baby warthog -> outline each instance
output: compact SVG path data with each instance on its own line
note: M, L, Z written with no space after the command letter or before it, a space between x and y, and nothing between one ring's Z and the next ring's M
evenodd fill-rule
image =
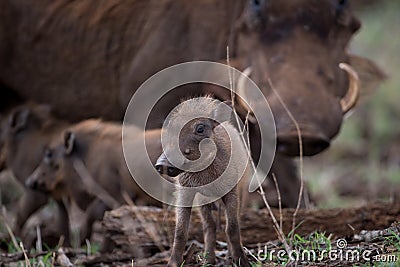
M142 191L132 178L123 157L122 136L122 125L117 123L104 122L100 120L90 119L76 124L66 129L60 137L52 143L46 151L41 163L26 181L27 185L38 190L49 193L57 200L64 199L75 202L79 208L85 211L86 216L81 231L81 241L90 237L93 222L102 218L105 211L119 206L125 203L124 193L139 205L156 205L160 207L160 203ZM162 151L160 137L161 129L144 131L134 126L129 126L127 133L134 146L142 140L140 137L145 136L150 160L154 163ZM137 155L137 160L145 160L148 155Z
M16 178L24 187L24 192L18 203L16 210L16 225L14 231L19 234L28 218L41 207L48 203L48 195L25 186L26 179L40 163L45 148L50 142L61 134L62 130L66 128L68 124L52 116L49 106L44 105L40 105L32 103L28 103L15 107L10 111L8 116L2 120L1 127L1 156L0 154L1 161L13 174ZM68 231L68 224L65 219L66 211L62 201L57 201L60 219L57 227L53 224L53 229L66 237L65 244L70 243L66 235ZM25 240L26 243L30 243Z
M184 249L187 239L192 206L200 206L204 235L206 262L210 264L215 264L216 233L216 225L212 213L213 202L221 199L224 204L226 213L226 233L230 255L234 263L240 266L251 266L242 248L239 224L239 197L238 182L248 176L249 157L239 133L229 121L231 116L231 109L227 105L209 97L201 97L188 100L180 104L168 117L164 126L163 139L164 151L158 159L155 167L160 171L166 168L176 168L182 171L177 177L178 182L177 198L176 223L172 254L167 266L182 266Z

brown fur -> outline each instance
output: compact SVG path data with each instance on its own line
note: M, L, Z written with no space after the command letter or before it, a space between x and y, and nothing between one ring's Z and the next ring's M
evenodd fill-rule
M126 1L122 0L73 2L62 0L55 2L42 0L34 4L26 0L17 2L5 0L1 2L2 11L0 33L0 51L6 55L0 59L0 79L27 98L51 103L59 115L68 119L77 120L93 117L103 117L109 119L120 119L134 88L138 88L140 84L157 71L175 63L197 58L207 59L224 58L226 43L236 13L235 8L226 1L194 1L189 4L184 0L172 0ZM200 46L204 31L216 38ZM18 30L9 30L9 28L21 29L25 37L18 34ZM167 48L163 43L166 39L171 41ZM153 64L142 64L150 58ZM130 69L137 74L128 76ZM203 18L208 13L208 20ZM159 51L156 58L154 51ZM12 48L12 54L7 50Z
M140 189L131 176L126 165L122 150L122 124L103 122L99 120L87 120L76 124L64 131L64 136L60 136L51 146L46 153L41 163L26 182L34 187L45 192L49 192L54 199L68 199L69 202L73 201L88 215L81 231L81 239L90 238L93 222L102 218L104 211L114 208L102 200L94 188L87 187L81 175L77 170L75 165L77 161L82 162L85 166L92 179L120 205L124 203L123 192L127 193L138 205L161 205L159 203ZM157 157L161 152L160 130L152 130L145 133L150 159L154 163ZM143 131L131 125L128 132L128 137L135 142L140 142ZM138 159L145 160L139 154Z
M271 78L303 129L305 134L329 140L337 134L343 116L336 104L347 91L347 75L337 67L340 62L350 62L346 50L350 38L359 27L359 22L351 13L349 6L332 0L270 1L261 0L258 9L248 1L212 0L172 0L126 1L120 0L104 1L90 0L81 2L39 0L34 3L26 0L17 1L3 0L0 35L0 53L4 54L0 62L0 79L25 97L51 103L56 112L66 118L77 120L92 117L103 117L107 119L120 119L131 96L139 85L152 75L170 65L196 59L217 61L226 59L226 45L230 46L232 57L236 57L240 67L253 66L254 70L253 77L268 98L277 121L279 135L294 143L298 142L293 136L293 126L287 120L287 115L268 88L267 77ZM151 118L150 125L158 128L169 110L177 104L181 98L200 91L196 88L171 94L169 98L162 101ZM216 92L219 98L227 99L227 92ZM320 117L309 110L319 110ZM151 64L145 64L151 58ZM301 97L301 103L296 102Z
M179 139L179 148L171 146L173 144L166 144L166 150L172 151L180 149L186 158L190 160L197 160L200 156L199 145L200 141L206 138L213 140L216 146L217 150L215 157L211 164L203 170L196 172L185 171L177 177L181 186L190 187L195 187L205 185L214 181L219 178L226 168L231 157L231 153L240 153L238 158L242 161L248 158L243 146L240 151L232 151L232 142L241 142L239 134L236 130L229 122L225 122L219 125L211 119L207 118L198 118L192 120L185 125L180 132ZM232 190L222 197L222 201L225 206L227 220L226 233L230 253L235 264L240 264L240 266L250 266L242 248L239 226L239 196L238 185L235 185ZM171 257L169 261L168 266L176 267L181 265L183 261L183 255L188 236L188 230L191 213L191 207L177 207L175 233ZM203 225L205 248L206 262L210 264L215 264L216 229L216 225L211 212L212 208L212 203L204 205L200 208ZM171 128L176 127L176 121L185 120L185 117L202 113L198 113L199 110L208 112L211 116L213 112L217 110L217 102L208 97L206 102L202 101L197 104L182 106L173 114L169 124ZM181 199L185 197L185 192L178 190L178 205L182 204ZM231 169L228 173L232 178L241 175L235 170ZM196 132L198 127L203 127L204 131L201 133ZM228 131L233 135L234 140L229 140ZM208 195L209 191L201 191L201 194ZM163 153L159 159L165 157ZM233 163L234 167L239 164ZM192 106L196 106L195 110Z

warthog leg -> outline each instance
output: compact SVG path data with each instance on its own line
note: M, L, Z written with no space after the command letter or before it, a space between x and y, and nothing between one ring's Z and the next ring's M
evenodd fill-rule
M213 204L208 204L201 207L201 216L202 220L204 237L205 249L205 253L206 263L211 264L215 264L215 260L216 238L216 226L212 213Z
M226 194L222 199L225 205L226 217L226 234L230 253L234 262L239 266L246 267L250 267L250 263L244 253L241 242L239 224L239 200L237 192L238 190L234 189Z
M174 242L171 257L167 266L170 267L177 267L182 265L183 259L183 255L185 247L188 237L188 229L190 221L192 207L176 207L176 225L175 229Z

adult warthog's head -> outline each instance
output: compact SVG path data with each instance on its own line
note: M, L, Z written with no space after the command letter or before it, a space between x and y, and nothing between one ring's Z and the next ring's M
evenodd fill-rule
M351 37L360 27L360 21L352 15L346 0L286 0L282 1L272 0L250 0L240 20L240 31L238 39L238 57L243 65L243 69L247 67L251 68L251 78L260 86L270 105L275 118L277 130L278 151L293 156L299 155L299 143L298 132L302 133L303 155L314 155L327 148L332 140L339 132L344 115L356 104L359 95L360 87L366 85L359 81L359 67L363 65L379 79L384 78L382 73L371 61L348 55L347 48ZM239 88L240 92L251 98L252 91L246 90L246 85L242 84ZM265 105L257 99L252 100L254 106ZM352 65L353 60L357 62L357 66Z

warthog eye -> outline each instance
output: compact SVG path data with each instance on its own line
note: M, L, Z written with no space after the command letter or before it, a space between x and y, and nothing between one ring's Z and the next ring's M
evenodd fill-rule
M52 156L52 151L50 149L46 149L45 152L45 157L47 158L51 158Z
M205 125L203 124L200 124L196 125L196 133L199 134L203 134L205 131Z
M44 153L44 163L48 164L49 166L52 162L52 151L50 149L46 149Z

